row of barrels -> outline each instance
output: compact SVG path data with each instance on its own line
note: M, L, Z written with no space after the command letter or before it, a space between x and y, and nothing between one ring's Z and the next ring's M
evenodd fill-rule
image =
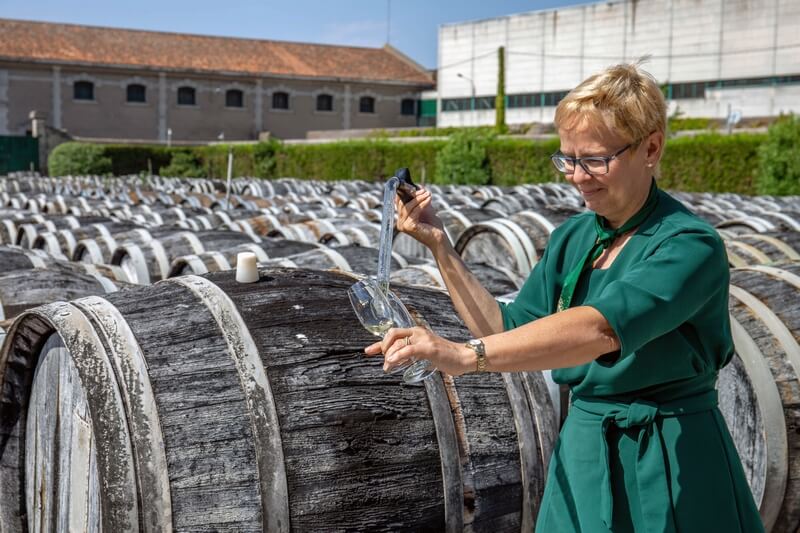
M216 227L221 223L234 230L295 239L324 242L333 246L351 244L377 246L379 200L376 194L371 196L369 202L354 208L334 207L321 203L287 204L283 206L248 210L234 209L233 214L221 210L213 211L205 206L189 207L179 206L154 208L146 204L138 205L142 212L135 212L129 208L112 212L106 207L93 211L97 215L118 218L146 226L155 226L169 223L194 231ZM499 195L489 188L494 196L478 208L445 209L440 212L451 239L465 256L477 255L486 258L495 258L498 266L525 275L527 268L543 249L550 229L581 209L573 206L543 207L518 211L499 201L503 198L522 207L514 194ZM788 208L782 212L774 211L781 207L774 199L760 198L761 202L751 202L752 206L760 210L759 216L745 216L732 210L733 220L716 219L721 233L743 244L729 247L732 265L739 266L753 262L766 263L765 255L752 250L749 236L743 240L737 237L751 233L768 233L767 238L778 239L800 227L788 213L792 213ZM333 225L322 236L305 222L331 218L349 218L359 222L340 231ZM399 236L396 249L405 256L430 258L428 251L406 236ZM794 247L788 242L780 258L793 258ZM507 250L508 254L484 253L485 248ZM474 228L464 236L466 228L482 222L487 223ZM205 215L187 216L184 209L201 213ZM727 200L719 199L726 207L736 205ZM497 229L498 224L509 226L509 230ZM479 250L471 255L470 247ZM493 240L489 245L479 241ZM708 198L701 198L700 202L708 202ZM81 196L80 200L86 205L86 199ZM478 241L471 245L470 238ZM325 226L323 221L314 224Z
M55 192L104 198L117 195L148 203L161 202L167 205L175 205L187 200L196 200L207 206L219 202L226 192L226 183L218 180L148 177L143 179L137 176L111 179L92 177L50 178L20 178L0 180L0 195L23 191ZM268 200L272 202L295 201L301 198L310 201L326 201L337 207L349 202L359 203L362 198L372 205L381 201L380 183L362 181L331 182L285 178L276 180L263 180L248 178L236 178L231 183L232 206L270 206L270 202L250 203L255 200ZM450 186L428 185L442 204L439 209L492 207L507 214L544 205L581 207L582 202L573 189L565 184L527 184L506 188L491 186ZM799 201L797 197L747 196L732 194L691 193L677 192L677 196L690 208L713 223L743 219L748 224L765 226L768 231L781 231L787 225L796 230L800 219Z
M45 305L23 313L11 325L0 353L0 431L6 444L0 451L0 528L4 531L214 529L220 531L300 531L321 528L332 531L389 531L400 527L454 531L530 531L541 497L544 475L557 431L556 411L541 373L470 375L455 379L440 375L419 386L399 385L397 376L383 375L379 361L363 357L362 349L371 339L348 312L346 290L355 278L339 271L268 268L255 284L236 284L232 272L175 278L153 285ZM800 314L800 262L774 266L755 266L732 270L730 310L736 356L719 376L720 403L768 532L794 532L800 525ZM418 322L453 340L469 336L442 292L399 285L395 288Z
M242 233L218 231L199 236L189 232L162 232L136 229L111 254L87 245L98 241L83 241L76 250L82 261L67 261L63 256L50 254L42 250L0 245L0 263L4 267L0 275L0 320L11 318L25 309L54 300L66 298L75 290L85 290L85 277L93 278L92 285L106 293L131 284L150 284L160 280L184 275L223 271L235 268L238 253L252 252L261 266L277 266L295 268L333 269L365 275L374 275L378 266L378 249L354 245L331 248L320 244L274 238L261 238L256 241ZM392 253L392 282L426 286L447 290L436 266L428 262ZM492 294L503 295L519 289L523 280L513 272L481 263L468 265ZM94 253L100 254L99 261L95 261Z

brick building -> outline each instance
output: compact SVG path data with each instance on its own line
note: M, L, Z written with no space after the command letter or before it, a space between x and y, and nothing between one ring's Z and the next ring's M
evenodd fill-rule
M433 87L433 79L427 71L389 45L379 48L350 47L143 31L0 19L0 135L23 135L30 130L29 113L34 110L46 113L48 124L78 137L168 141L197 141L257 139L263 131L279 138L303 138L309 130L404 127L417 125L419 92Z

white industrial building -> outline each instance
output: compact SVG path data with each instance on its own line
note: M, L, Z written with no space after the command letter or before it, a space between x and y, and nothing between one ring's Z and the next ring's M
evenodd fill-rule
M439 27L437 118L438 126L493 125L498 72L498 47L505 47L507 123L552 122L557 101L587 76L613 64L650 56L644 67L664 85L672 113L678 107L684 116L726 118L731 112L746 117L767 117L789 112L800 113L800 0L621 0L525 13L478 21L449 24Z

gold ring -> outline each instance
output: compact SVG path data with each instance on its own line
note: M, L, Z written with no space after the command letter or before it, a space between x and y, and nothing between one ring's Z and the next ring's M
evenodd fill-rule
M411 344L410 340L410 336L405 338L405 346L409 346Z

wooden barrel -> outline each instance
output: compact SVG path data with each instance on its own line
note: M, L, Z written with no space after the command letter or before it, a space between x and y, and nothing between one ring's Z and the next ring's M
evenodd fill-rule
M127 284L129 280L121 268L112 265L79 263L63 260L63 256L51 255L40 249L28 250L15 245L11 246L1 245L0 250L0 264L4 265L3 273L18 270L30 270L35 268L53 270L66 270L90 275L95 277L108 278L116 285L120 282ZM106 279L100 279L101 283L107 283Z
M334 225L334 231L322 234L319 240L320 243L326 244L332 246L340 246L353 244L365 247L378 248L380 239L380 225L363 220L342 218L331 221Z
M19 226L25 224L46 224L46 219L43 215L26 212L19 209L14 209L13 211L3 216L0 220L0 243L11 244L17 244L17 236Z
M272 258L266 261L261 262L262 265L269 266L279 266L295 268L306 268L327 270L330 269L337 269L346 272L353 272L353 268L347 260L339 252L332 248L321 246L320 247L307 251L280 258Z
M257 262L266 263L275 258L282 258L320 248L318 244L264 237L258 243L243 243L213 251L181 256L173 259L167 277L175 277L188 274L203 274L209 272L215 272L236 267L238 254L242 252L250 252L256 255ZM282 266L296 266L291 262L287 262Z
M524 230L512 221L504 218L499 218L472 225L463 232L455 245L455 250L465 261L474 263L482 262L513 271L518 276L527 276L538 260L538 256L530 239Z
M732 270L730 310L736 350L743 369L736 372L746 375L747 380L739 379L739 386L730 394L727 402L721 396L721 405L729 408L723 409L768 531L794 533L800 528L800 344L800 263L786 263L778 267L759 265Z
M558 207L550 206L545 206L532 210L526 210L513 214L509 219L523 229L530 239L538 256L542 255L549 240L553 230L569 218L583 211L583 209L566 205Z
M474 207L466 208L452 208L437 212L444 225L445 231L451 242L455 244L467 228L476 223L503 217L503 213L492 209L484 210ZM427 248L411 237L404 233L399 232L395 229L392 246L395 251L406 257L433 259L432 255Z
M301 223L287 224L270 232L270 236L278 236L289 239L311 242L319 242L325 234L333 233L337 231L337 226L336 219L313 219Z
M177 257L192 253L201 253L206 250L196 233L184 231L179 232L172 232L158 238L154 238L142 243L138 243L130 241L122 243L113 252L110 263L122 267L129 279L138 284L148 284L168 277L171 260ZM243 236L242 234L231 232L226 232L234 235Z
M40 233L33 242L31 248L38 248L50 251L57 245L61 253L71 258L73 255L78 241L89 238L94 238L103 235L111 236L113 234L132 230L135 226L126 222L93 222L78 219L81 224L78 228L64 229L60 229L53 233L49 232ZM95 220L93 217L88 220Z
M726 240L726 246L731 264L737 267L744 266L748 264L766 264L776 262L793 261L800 260L800 232L791 231L787 232L779 232L740 234Z
M468 263L467 266L486 289L494 296L499 296L507 294L520 288L524 282L524 277L510 270L484 263ZM436 264L431 262L413 264L401 269L392 271L390 275L392 283L397 283L438 289L443 291L447 291L446 285Z
M170 278L191 274L202 274L227 270L235 267L235 262L233 266L224 253L216 251L210 251L197 254L191 254L178 257L172 260L167 277ZM265 255L262 261L269 260ZM262 249L255 247L259 251Z
M92 263L110 263L114 252L121 242L145 243L164 234L175 233L170 229L147 229L136 226L132 229L113 234L107 231L100 231L100 234L92 238L81 239L76 242L72 256L73 261Z
M94 294L103 294L117 291L118 287L114 282L100 275L77 272L69 268L59 268L54 265L47 269L34 269L7 271L0 274L0 320L7 320L17 316L26 310L43 304L59 300L71 299Z
M23 223L17 225L17 234L14 240L14 244L18 244L26 248L32 248L37 236L43 232L55 232L61 229L73 229L79 227L80 223L76 217L69 215L56 217L52 216L41 223Z
M273 215L264 213L247 218L238 218L232 221L227 225L232 229L260 236L267 236L271 232L281 227L282 223Z
M721 222L716 224L716 228L726 230L737 234L746 233L763 233L777 230L776 226L766 219L752 215L735 218L729 218Z
M469 375L455 379L437 374L419 386L402 385L399 375L383 374L380 359L364 358L362 348L373 339L353 318L345 291L354 278L333 272L267 270L255 284L235 284L232 272L180 278L118 294L53 304L30 311L13 322L0 355L0 427L5 445L0 449L0 502L0 526L7 532L29 528L56 529L53 521L106 531L214 530L219 531L394 531L399 529L437 531L531 531L542 493L544 474L553 444L552 412L540 373ZM455 315L446 296L431 290L395 288L417 318L448 338L462 339L470 336ZM60 402L73 419L61 424L53 419ZM48 465L63 469L54 477Z

